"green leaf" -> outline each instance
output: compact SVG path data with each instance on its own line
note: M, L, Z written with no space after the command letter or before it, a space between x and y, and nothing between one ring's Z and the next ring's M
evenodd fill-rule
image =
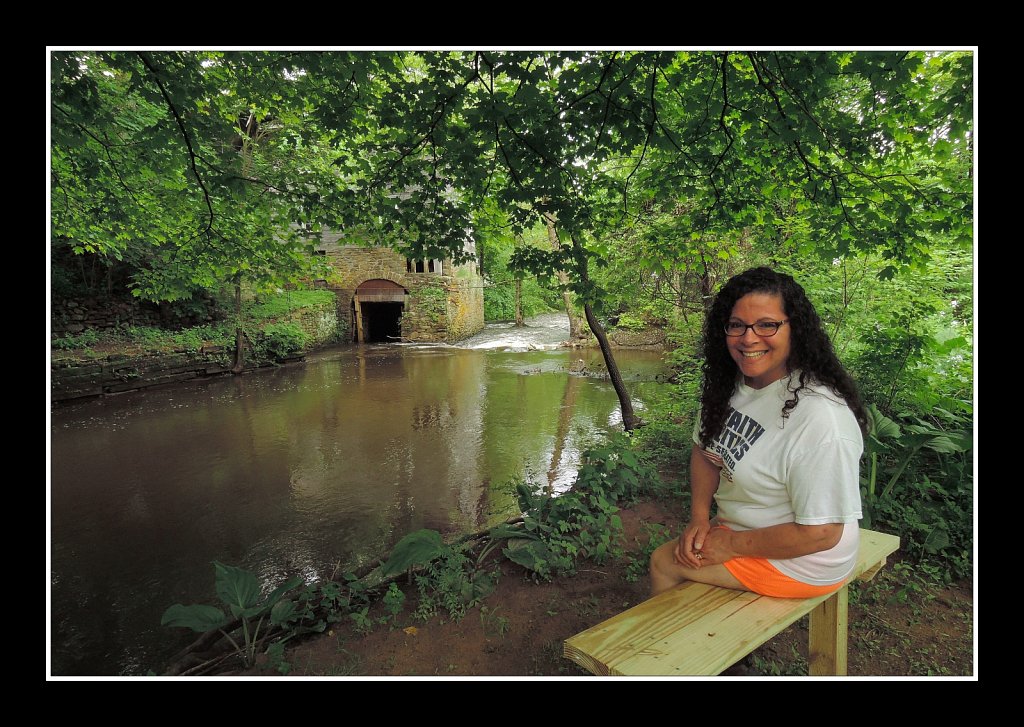
M412 566L429 562L440 555L445 548L440 533L434 530L423 529L407 535L396 544L382 570L382 575L385 577L403 572Z
M496 540L514 538L519 538L536 539L537 536L523 529L508 525L499 525L489 531L489 535L492 539Z
M161 619L161 625L166 626L188 628L197 632L205 632L225 625L227 620L223 612L219 609L212 606L197 604L186 606L179 604L174 604L165 611Z
M544 543L538 542L533 542L524 546L516 548L506 548L502 551L510 560L522 566L534 571L542 571L544 566L550 557L550 552L548 548Z
M240 568L229 566L215 561L216 580L215 585L217 593L221 600L229 606L234 617L255 615L252 611L258 608L260 593L259 585L255 575Z
M300 576L295 576L279 586L270 593L260 606L264 609L271 608L278 603L285 593L303 584L304 580Z
M948 533L945 527L941 525L933 529L925 540L923 546L926 551L933 554L939 553L943 549L947 547L951 544Z
M288 600L281 600L274 604L270 612L270 616L271 622L277 625L281 625L288 621L297 612L297 605L294 601Z
M867 407L870 426L870 438L880 445L882 444L881 440L892 438L899 438L902 434L898 424L881 413L873 403Z

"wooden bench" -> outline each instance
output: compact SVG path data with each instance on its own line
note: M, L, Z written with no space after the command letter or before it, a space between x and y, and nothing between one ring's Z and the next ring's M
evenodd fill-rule
M845 675L847 666L847 630L848 586L832 594L808 599L780 599L693 582L686 582L564 641L564 656L596 675L717 675L809 612L809 671L811 675ZM852 578L867 580L873 577L899 545L899 537L861 528L859 558Z

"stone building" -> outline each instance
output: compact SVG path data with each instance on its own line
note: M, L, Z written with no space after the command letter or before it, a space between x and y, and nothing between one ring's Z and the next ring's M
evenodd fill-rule
M358 342L452 342L471 336L483 328L483 282L473 261L456 267L450 260L409 260L390 248L344 244L339 233L324 232L316 252L325 256L333 268L333 277L319 283L334 291L337 297L339 329L348 340ZM467 252L474 252L471 239L467 244Z

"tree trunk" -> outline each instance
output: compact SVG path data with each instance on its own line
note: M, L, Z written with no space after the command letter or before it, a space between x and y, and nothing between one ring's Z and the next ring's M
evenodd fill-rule
M608 372L619 401L622 413L624 430L629 432L643 425L643 421L635 415L629 395L616 363L606 334L593 312L591 305L587 302L584 306L584 310L588 324L597 339L603 355Z
M242 326L242 305L241 282L242 278L241 273L237 273L235 277L235 316L236 320L234 364L231 370L233 374L241 374L244 367L244 334Z
M514 308L515 326L520 327L524 326L524 320L522 306L522 279L518 277L515 279L514 296Z
M622 414L624 431L630 432L643 425L643 421L635 415L630 397L615 361L609 341L603 328L593 311L591 304L587 301L584 305L584 311L588 325L597 339L612 383L618 398ZM588 263L582 246L574 235L572 239L574 256L576 260L579 277L585 287L589 287Z
M575 340L582 337L582 321L576 313L572 303L572 296L568 289L569 283L569 277L565 271L558 270L557 277L563 290L563 301L569 321L570 329L570 340ZM553 249L557 251L561 247L555 227L555 219L553 215L545 212L544 217L547 227L549 241Z

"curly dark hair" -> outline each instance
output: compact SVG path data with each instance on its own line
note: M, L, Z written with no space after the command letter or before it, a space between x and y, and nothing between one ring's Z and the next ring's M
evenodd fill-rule
M764 293L781 296L791 330L788 370L800 370L799 383L783 406L782 417L787 418L791 410L797 406L800 393L811 380L825 386L843 399L854 415L863 433L867 432L868 418L856 386L839 361L821 320L802 287L792 277L765 267L748 270L729 279L716 296L706 317L703 329L703 371L701 423L699 438L702 447L708 447L724 426L731 398L735 391L740 374L726 343L725 326L737 301L749 293Z

